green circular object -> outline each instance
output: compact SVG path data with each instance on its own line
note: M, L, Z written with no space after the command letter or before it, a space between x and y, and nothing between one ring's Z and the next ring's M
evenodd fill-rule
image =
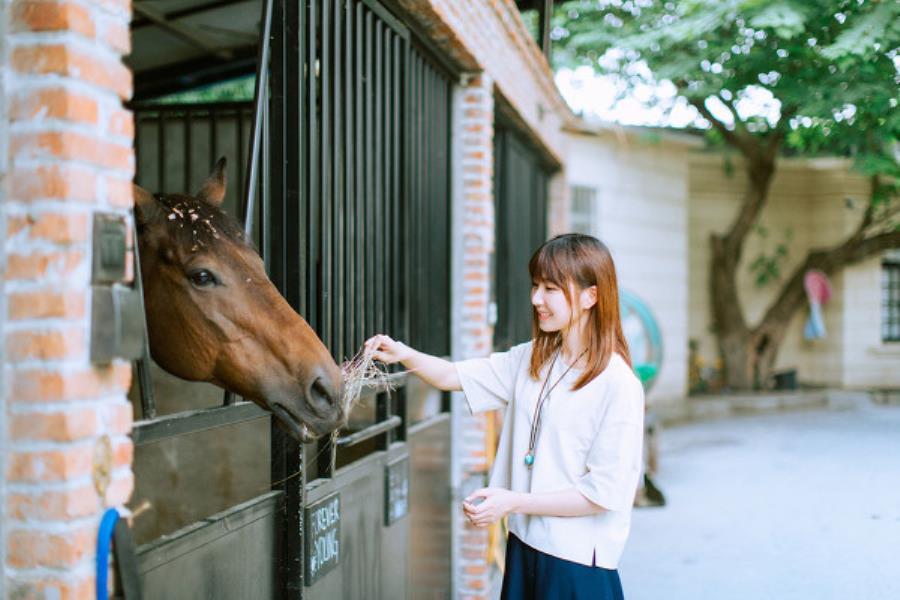
M621 289L620 294L620 308L623 331L629 346L634 370L644 386L645 392L649 392L656 380L662 365L663 349L662 338L658 324L647 304L635 295Z

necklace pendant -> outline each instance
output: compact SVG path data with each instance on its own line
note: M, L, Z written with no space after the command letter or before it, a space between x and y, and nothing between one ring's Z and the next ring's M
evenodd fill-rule
M526 467L530 468L534 463L534 455L531 451L525 455L524 462L526 466Z

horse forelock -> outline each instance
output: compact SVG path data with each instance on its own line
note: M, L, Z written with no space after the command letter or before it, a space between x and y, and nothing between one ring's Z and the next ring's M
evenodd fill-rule
M255 250L245 234L240 224L232 217L220 209L207 203L187 195L169 194L160 194L155 196L162 209L159 220L163 221L169 238L173 240L187 253L194 253L202 251L214 251L229 243Z

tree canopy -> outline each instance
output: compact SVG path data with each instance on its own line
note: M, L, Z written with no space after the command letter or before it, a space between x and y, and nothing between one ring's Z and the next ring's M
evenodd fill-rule
M554 60L557 66L589 65L599 73L618 75L629 90L641 84L668 80L711 126L714 134L745 154L764 151L766 142L777 145L781 152L851 156L864 173L883 176L873 200L880 201L897 190L889 183L900 174L898 166L900 35L900 3L893 0L691 0L669 1L643 0L579 0L560 3L553 17ZM749 110L746 99L771 94L775 107L768 115Z

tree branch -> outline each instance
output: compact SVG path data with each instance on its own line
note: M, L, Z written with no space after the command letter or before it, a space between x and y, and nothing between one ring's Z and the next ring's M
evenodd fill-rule
M900 231L889 231L868 237L859 237L856 232L840 244L829 249L810 251L806 258L796 269L777 297L769 306L760 322L752 331L756 335L775 328L784 327L805 299L804 277L807 271L815 268L830 276L840 269L871 257L887 249L900 248Z
M727 125L713 115L706 106L704 99L692 98L688 98L688 102L697 109L703 118L710 122L711 126L719 132L728 143L737 149L746 156L748 152L755 150L745 137L741 135L737 132L728 128ZM737 118L735 114L735 121L737 124Z

